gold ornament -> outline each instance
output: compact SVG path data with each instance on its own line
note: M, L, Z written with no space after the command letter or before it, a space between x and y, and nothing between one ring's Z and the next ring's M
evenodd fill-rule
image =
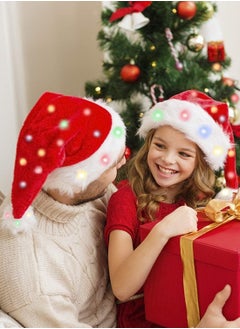
M220 72L222 69L222 65L221 64L217 62L218 63L214 63L212 66L212 70L216 72Z
M225 187L226 187L226 180L224 176L224 172L222 171L220 176L218 177L217 177L215 185L216 187L217 188L221 190L222 189Z
M106 99L106 103L111 103L112 102L112 98L111 97L107 97Z
M203 49L204 45L204 39L202 35L193 33L192 35L191 33L187 40L187 45L188 49L194 52L199 52Z
M152 67L156 67L157 66L157 62L155 61L154 60L151 64Z
M96 94L101 94L101 87L99 86L98 85L95 89Z
M206 9L206 13L204 14L202 18L206 21L210 19L210 17L211 19L214 13L214 9L211 3L209 2L205 2L204 4Z

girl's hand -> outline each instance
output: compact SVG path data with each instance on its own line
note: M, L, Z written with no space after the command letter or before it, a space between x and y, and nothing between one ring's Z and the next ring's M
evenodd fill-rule
M167 239L176 236L189 233L192 232L197 231L197 212L193 209L187 206L181 206L174 211L170 214L168 215L161 221L156 225L156 229L167 237Z

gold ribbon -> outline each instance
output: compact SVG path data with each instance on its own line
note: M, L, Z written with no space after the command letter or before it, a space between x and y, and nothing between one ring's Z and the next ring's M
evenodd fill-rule
M188 327L196 327L200 320L200 316L198 299L198 295L196 277L194 262L194 258L193 241L197 238L210 231L234 219L240 220L240 192L234 195L232 202L221 200L213 199L207 204L205 208L200 209L197 211L204 211L208 219L212 220L214 222L199 230L199 231L187 234L181 237L180 242L180 251L183 264L183 283L187 315Z

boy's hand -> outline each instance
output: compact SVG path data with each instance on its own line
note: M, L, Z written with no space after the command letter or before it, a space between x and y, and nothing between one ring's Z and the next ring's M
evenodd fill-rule
M200 321L197 327L200 328L239 328L240 326L240 317L232 321L228 321L224 316L222 312L223 306L224 308L225 303L229 297L231 292L231 287L228 285L226 285L223 290L222 290L216 294L213 300L209 305L204 315Z

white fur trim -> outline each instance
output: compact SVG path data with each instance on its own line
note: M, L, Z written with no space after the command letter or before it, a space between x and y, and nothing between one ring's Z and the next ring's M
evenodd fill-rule
M237 193L238 191L238 189L234 189L226 187L225 187L216 194L215 199L219 199L228 201L232 201L233 199L234 193Z
M54 170L48 177L44 185L44 189L57 189L70 196L86 189L89 184L99 178L104 171L105 171L117 161L122 152L124 152L126 137L126 128L119 114L104 103L100 101L97 101L98 104L106 109L112 115L112 126L106 139L97 151L87 159L79 163L69 166L61 167ZM117 136L115 129L118 129L120 134Z
M161 126L169 125L185 134L187 138L196 143L206 156L205 159L213 170L217 170L223 168L228 150L231 146L229 139L229 137L207 112L198 105L187 101L172 99L156 104L153 108L146 112L142 120L141 126L138 132L141 137L145 138L148 132L152 129L156 129Z
M5 229L14 234L30 231L35 225L36 223L36 218L35 218L33 210L31 206L27 209L23 216L19 219L15 219L13 216L11 203L9 202L9 198L6 198L1 206L1 216L0 223L1 227Z

